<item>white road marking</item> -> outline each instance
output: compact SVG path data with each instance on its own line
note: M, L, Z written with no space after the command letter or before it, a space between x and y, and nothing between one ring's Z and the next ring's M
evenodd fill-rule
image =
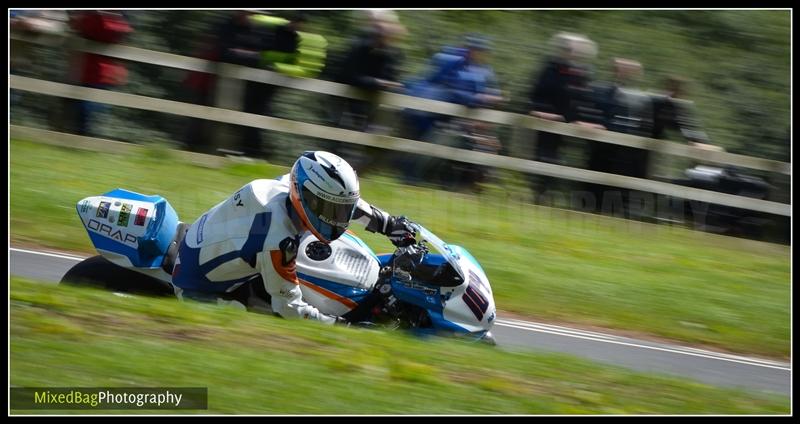
M551 334L588 340L654 350L718 360L738 363L755 366L791 371L789 364L757 358L746 357L709 351L690 347L661 345L655 346L629 342L635 340L612 335L541 323L510 319L498 319L494 324L501 326L536 332ZM10 247L10 251L53 257L77 261L85 260L86 257L67 255L59 253L35 251Z
M83 257L70 255L66 255L62 253L53 253L49 252L33 251L24 249L14 248L9 248L10 251L14 251L38 255L54 257L71 260L77 261L81 261L88 258L87 257Z
M646 345L635 343L604 339L592 336L571 334L559 331L555 331L533 328L532 327L509 323L499 320L495 325L514 328L528 331L545 333L594 341L621 345L633 347L661 351L665 352L705 358L761 367L791 371L789 365L755 358L739 357L743 359L734 359L722 356L716 352L697 350L704 353L697 353L684 350L680 347L663 347Z
M616 339L623 339L617 336L606 334L576 329L572 328L534 322L511 319L505 319L499 318L498 322L529 327L537 330L539 329L565 333L570 334L582 335L594 337L611 340Z
M616 340L628 343L634 339L626 337L617 336L565 327L558 326L511 319L499 319L498 323L527 327L533 331L540 330L549 330L550 332L561 333L566 336L577 335L600 338L608 340ZM742 356L718 352L710 351L692 347L676 345L666 345L661 343L653 342L652 346L659 346L681 351L713 356L741 361L752 362L783 367L787 367L790 365L783 362ZM643 340L638 342L645 343Z

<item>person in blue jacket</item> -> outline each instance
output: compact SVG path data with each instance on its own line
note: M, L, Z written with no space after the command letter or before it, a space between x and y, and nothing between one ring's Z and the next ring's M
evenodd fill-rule
M430 62L427 74L406 84L408 95L463 105L470 108L489 107L504 101L494 71L489 64L491 45L487 39L478 35L471 35L466 38L462 47L447 46L433 56ZM432 142L435 125L450 120L450 116L419 110L405 109L404 114L405 138ZM419 162L416 158L406 156L401 159L398 168L403 170L406 182L414 182L424 177L425 169L438 167L428 161Z
M445 47L431 59L427 75L409 83L407 93L409 95L463 105L469 107L487 107L499 103L503 98L494 72L488 61L492 45L486 38L478 35L471 35L465 38L464 47ZM448 120L448 116L417 110L406 110L408 137L422 140L438 121Z

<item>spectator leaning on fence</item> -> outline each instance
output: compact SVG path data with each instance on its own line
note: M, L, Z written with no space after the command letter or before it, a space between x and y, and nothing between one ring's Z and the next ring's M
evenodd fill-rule
M601 119L591 104L589 83L592 75L591 61L597 56L597 48L595 42L582 35L562 32L553 36L548 45L550 52L543 67L535 73L529 94L530 115L542 119L560 122L575 123L590 126L597 126ZM534 160L550 163L562 164L561 153L562 135L538 130L533 155ZM551 177L531 176L532 181L541 193L550 189L555 185L555 179Z
M68 17L65 11L51 10L9 10L9 25L11 30L22 35L39 39L54 47L63 43L67 28ZM26 41L20 41L12 38L9 42L9 74L25 76L33 76L35 72L36 59L34 57L35 45ZM22 91L16 90L10 90L10 108L12 112L22 99Z
M184 101L205 106L214 106L214 96L217 79L215 72L189 71L183 81L184 95ZM189 150L207 153L213 153L213 140L217 123L212 121L198 118L189 118L181 136L185 145ZM192 56L215 63L220 60L219 42L213 33L204 33L194 41L195 45L192 51Z
M118 44L134 31L124 13L119 11L75 11L70 13L70 24L80 37L96 42L107 44ZM82 86L100 89L107 89L127 83L127 69L121 61L105 56L92 53L75 52L71 66L72 79L79 81ZM96 136L97 132L95 127L96 113L106 108L101 104L82 100L78 105L77 112L77 132L82 135Z
M445 47L431 59L425 76L409 82L407 94L414 96L458 104L468 107L488 107L499 103L504 100L498 86L497 79L489 62L491 51L491 43L486 37L472 34L466 37L462 47ZM437 123L451 121L451 116L416 110L408 109L404 111L405 138L429 141L435 141L434 130ZM420 160L410 156L404 156L397 166L403 170L405 181L412 183L428 177L430 169L439 169L444 161L429 158Z
M469 35L465 40L463 47L445 47L431 59L427 75L408 84L408 95L459 104L469 107L488 107L500 103L503 99L495 74L489 63L491 44L487 38L479 35ZM414 110L407 110L406 115L410 139L424 139L437 122L449 119L449 116Z
M355 12L362 27L354 40L350 42L344 52L326 65L327 77L337 82L362 89L362 93L369 97L365 100L360 100L335 96L327 96L321 107L323 115L327 117L329 125L364 132L387 134L392 130L388 126L379 124L378 112L380 104L379 93L383 91L402 91L404 87L398 77L398 67L403 58L403 53L398 44L407 32L395 12L388 10L368 10ZM381 155L386 154L378 149L342 142L336 142L332 151L347 160L357 171L362 172Z
M250 67L258 67L295 77L315 77L324 66L326 42L323 36L302 32L302 28L306 18L305 13L297 13L290 19L249 11L237 12L224 28L221 38L221 56L224 61ZM278 86L251 81L246 81L243 103L243 110L248 113L272 115L272 101L278 90ZM241 133L240 145L246 155L256 157L268 155L262 144L261 129L247 126Z
M302 20L291 22L285 19L252 11L238 11L224 27L221 36L221 54L223 61L249 67L262 67L273 70L276 62L295 53L299 45L297 33ZM272 114L271 101L277 91L276 86L249 80L246 80L243 100L243 112L258 114ZM265 156L261 129L247 126L240 129L240 148L246 156L255 157ZM264 58L268 52L270 57Z
M677 130L680 134L681 138L694 146L714 150L719 150L719 146L712 146L708 136L702 128L696 114L694 103L686 98L686 89L688 82L683 77L671 76L664 80L664 94L652 94L654 105L654 122L652 138L663 139L668 137L668 130Z
M403 52L396 46L401 37L406 34L406 29L400 22L395 12L387 10L372 10L364 12L367 25L351 45L334 71L335 81L374 92L381 91L401 91L404 85L398 81L398 65L403 58ZM345 98L335 98L340 101L332 112L336 114L336 125L364 132L372 121L378 105L373 101L364 101Z
M597 106L602 110L604 127L611 131L651 138L654 124L653 102L650 93L634 88L643 75L643 67L638 61L616 57L612 63L614 71L614 82L598 84L595 91ZM592 170L639 178L648 178L648 150L599 142L591 142L589 157L589 168ZM616 206L620 204L617 200L621 198L621 209L628 212L631 191L592 184L587 187L594 193L598 208L615 213Z
M13 31L27 36L40 37L48 37L49 44L60 44L66 32L68 19L66 12L55 10L9 10L9 26ZM34 45L28 42L11 39L9 52L10 68L12 74L24 73L34 64L31 55Z
M685 97L688 83L686 79L674 75L666 78L663 84L664 92L651 94L653 101L654 124L651 137L658 139L678 139L700 149L714 151L724 151L722 147L711 144L709 137L703 129L696 115L694 103ZM648 160L655 156L659 162L652 165L658 165L661 177L666 177L674 172L672 164L674 160L671 155L659 155L648 151ZM681 174L684 169L680 169Z

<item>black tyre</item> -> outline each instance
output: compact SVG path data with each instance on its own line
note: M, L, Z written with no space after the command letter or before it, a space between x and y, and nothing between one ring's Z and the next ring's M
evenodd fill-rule
M65 284L89 286L120 292L166 297L174 295L174 290L170 284L137 272L114 264L98 254L81 262L69 270L61 279L60 284Z

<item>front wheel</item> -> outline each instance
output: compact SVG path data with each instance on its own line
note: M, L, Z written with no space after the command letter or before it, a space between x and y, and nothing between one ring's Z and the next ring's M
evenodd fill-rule
M487 331L479 340L480 342L493 346L497 346L497 343L495 338L491 331Z
M163 297L174 296L174 290L170 284L160 280L114 264L100 255L89 258L72 267L62 278L59 284L67 284L79 286L89 286L114 291Z

